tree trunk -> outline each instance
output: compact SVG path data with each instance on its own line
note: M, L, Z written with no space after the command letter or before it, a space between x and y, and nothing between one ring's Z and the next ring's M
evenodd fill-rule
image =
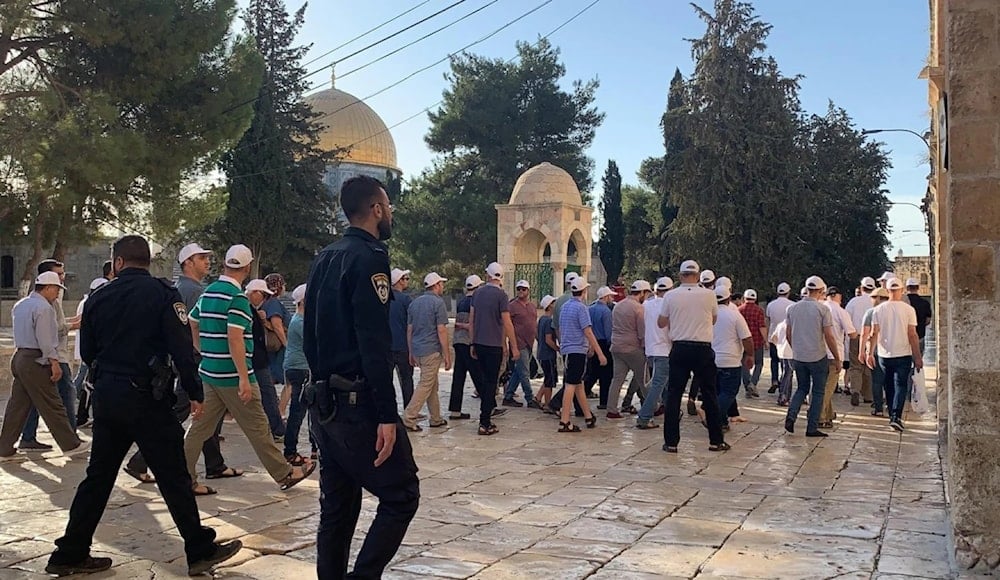
M67 254L73 221L73 208L67 208L59 218L52 255L51 257L57 261L65 263Z
M49 213L47 193L40 193L38 197L38 207L32 227L33 232L32 255L31 259L26 262L24 268L19 286L19 297L27 296L31 289L35 278L37 265L42 256L45 226Z

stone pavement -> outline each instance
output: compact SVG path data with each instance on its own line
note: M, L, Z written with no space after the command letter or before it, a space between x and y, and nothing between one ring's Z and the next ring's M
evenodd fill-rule
M782 428L784 410L775 406L773 396L764 394L758 401L738 400L747 423L735 424L727 438L734 448L728 453L708 453L706 431L694 418L684 417L679 455L662 452L662 430L636 431L633 420L599 421L596 429L576 434L558 434L556 420L533 410L513 409L496 421L502 431L494 437L477 437L473 420L411 435L420 470L422 499L420 509L386 578L652 578L952 578L945 498L934 414L910 418L902 436L838 394L836 426L828 439L806 439L801 433L786 435ZM238 427L226 423L224 451L228 464L249 469L244 479L214 481L221 494L198 500L206 524L218 530L220 539L242 538L246 548L215 575L229 579L314 578L318 486L316 476L288 493L279 492L258 463ZM53 540L62 533L75 486L85 470L83 460L67 461L54 452L0 468L0 578L40 578ZM114 557L115 568L92 578L185 578L182 543L157 491L122 474L97 534L95 553ZM373 516L376 503L366 496L354 550ZM451 373L441 373L442 399L446 402ZM465 409L474 412L479 402L467 397Z

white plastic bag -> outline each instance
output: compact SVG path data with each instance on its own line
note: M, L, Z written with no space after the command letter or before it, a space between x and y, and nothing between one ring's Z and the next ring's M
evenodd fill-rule
M927 397L926 378L925 374L922 369L921 371L915 371L912 375L911 404L913 411L919 414L924 414L930 410L929 402Z

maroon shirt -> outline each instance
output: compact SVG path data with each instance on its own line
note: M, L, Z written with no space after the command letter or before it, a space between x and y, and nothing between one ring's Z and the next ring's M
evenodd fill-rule
M531 349L533 345L537 328L537 309L531 301L523 302L517 299L510 301L508 306L517 342L518 350Z

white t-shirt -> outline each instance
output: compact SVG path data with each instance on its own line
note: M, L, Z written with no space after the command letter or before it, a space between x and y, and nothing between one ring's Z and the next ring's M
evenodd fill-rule
M912 306L903 301L888 301L874 308L872 326L878 328L878 340L877 347L878 355L883 358L892 358L912 355L912 350L909 343L908 332L909 327L916 327L916 313Z
M829 300L826 300L821 303L826 306L831 312L833 334L838 348L837 356L840 360L844 360L845 346L845 340L848 335L856 332L850 316L846 311L836 303ZM832 360L833 354L827 347L827 358Z
M692 284L683 284L666 293L661 304L660 315L669 318L669 337L672 342L689 341L711 343L713 336L713 318L719 311L714 291Z
M776 345L779 358L790 360L794 358L794 354L790 344L787 339L787 333L786 329L787 325L787 321L782 321L770 335L769 340Z
M874 306L874 301L870 294L863 294L853 297L848 303L845 309L850 316L855 329L861 329L863 326L863 319L866 311Z
M644 341L645 349L645 355L649 357L656 356L669 356L671 347L671 343L668 335L666 329L659 328L657 321L660 313L662 298L654 296L646 300L643 304L644 309L645 333Z
M74 358L77 362L81 360L80 341L80 333L79 328L76 333L75 343L74 350ZM76 312L77 317L81 316L83 311L84 305L90 295L86 293L78 305Z
M780 296L767 304L765 314L769 321L769 333L773 334L778 324L785 321L787 316L787 310L790 305L795 303L784 296Z
M723 307L719 309L718 317L713 330L712 348L715 353L715 360L717 368L734 368L741 366L744 349L741 340L752 337L749 328L745 319L737 309Z

